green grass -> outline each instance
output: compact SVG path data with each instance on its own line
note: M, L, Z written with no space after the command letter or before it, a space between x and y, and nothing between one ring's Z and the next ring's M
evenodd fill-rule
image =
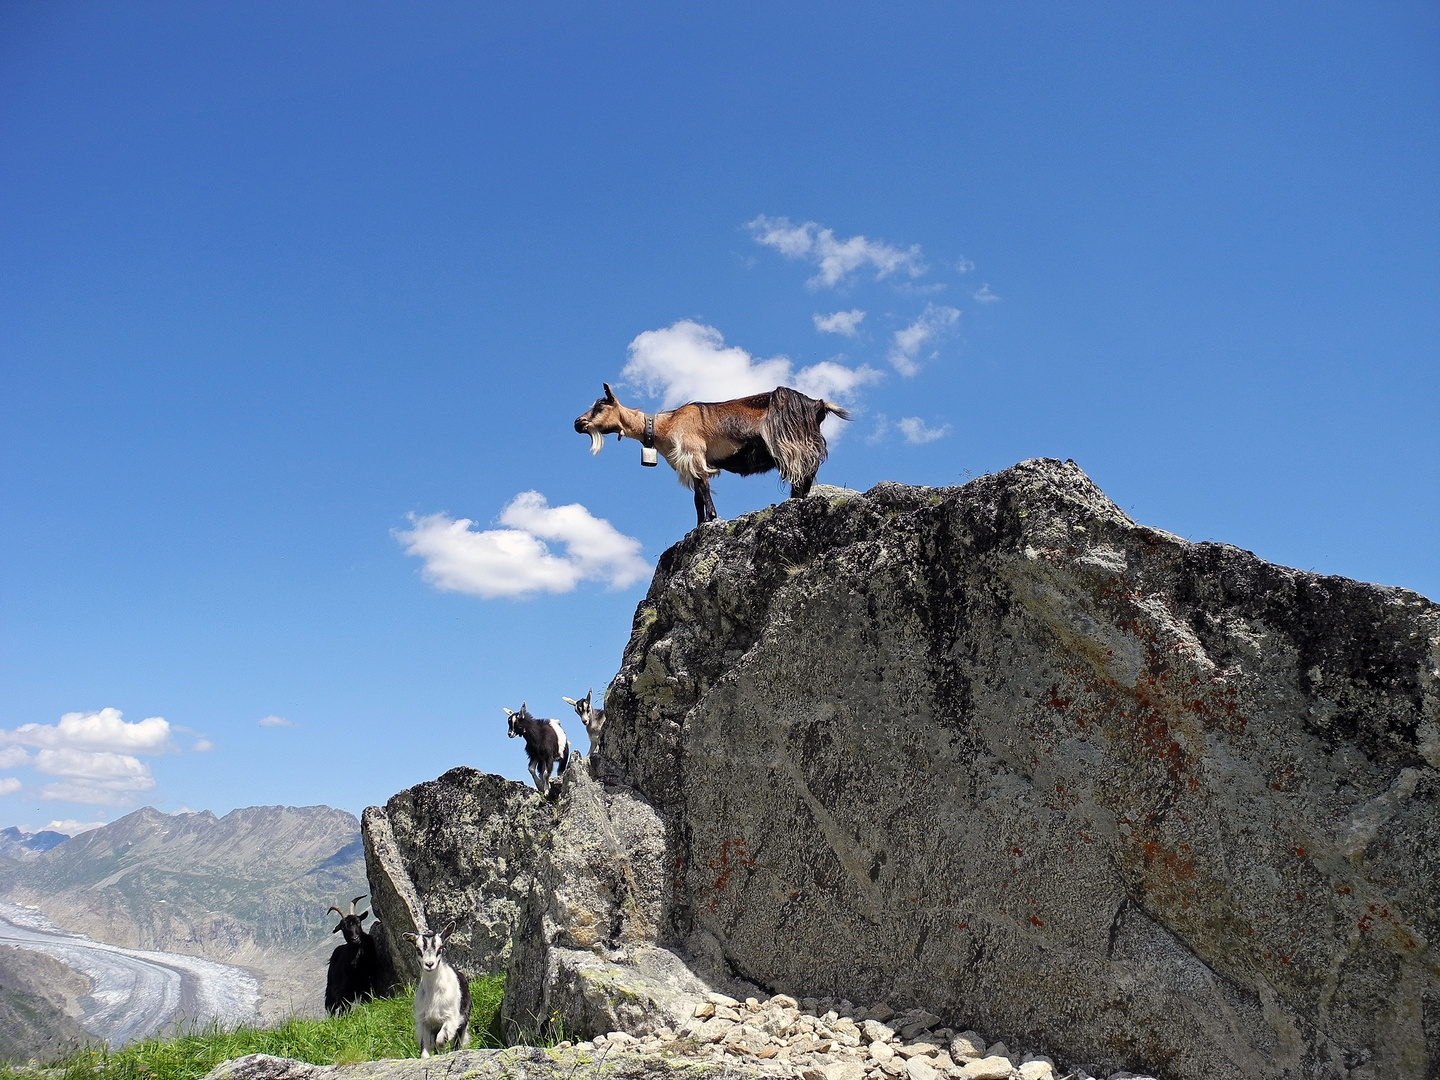
M225 1032L216 1027L172 1038L144 1040L117 1051L87 1050L67 1056L49 1066L66 1080L197 1080L222 1061L258 1052L323 1065L418 1056L413 1014L413 988L392 999L367 1002L344 1015L320 1020L293 1018L276 1028L262 1029L244 1027ZM498 1047L498 1014L505 978L498 976L471 981L472 1013L470 1032L472 1047ZM0 1066L0 1080L33 1075L9 1066Z

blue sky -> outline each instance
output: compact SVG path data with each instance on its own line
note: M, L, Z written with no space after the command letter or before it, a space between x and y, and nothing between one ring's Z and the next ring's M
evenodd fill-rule
M943 486L1035 456L1073 458L1136 519L1197 539L1226 540L1279 563L1440 594L1440 325L1440 11L1427 3L905 4L548 5L5 3L0 10L0 806L3 824L109 820L145 802L167 810L323 802L356 811L459 763L524 778L523 752L504 738L502 705L565 716L560 696L602 690L614 671L655 558L694 525L693 505L667 468L641 470L636 444L611 442L597 458L569 425L609 381L634 405L782 373L827 384L855 410L819 480L862 488L884 479ZM786 493L772 475L716 482L722 517L767 505Z

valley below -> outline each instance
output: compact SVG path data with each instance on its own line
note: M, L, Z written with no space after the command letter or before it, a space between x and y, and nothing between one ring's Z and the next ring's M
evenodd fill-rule
M336 943L327 909L368 891L358 820L329 806L240 808L222 817L206 812L169 815L148 807L26 859L0 863L0 943L52 958L64 967L56 972L28 960L14 982L17 1005L8 1027L44 1027L68 1020L80 1025L88 1037L117 1046L178 1024L271 1024L293 1015L322 1014L326 964ZM0 1051L12 1059L39 1038L10 1038ZM76 979L89 982L88 993L75 993ZM22 955L5 948L11 968ZM0 955L0 983L6 962Z

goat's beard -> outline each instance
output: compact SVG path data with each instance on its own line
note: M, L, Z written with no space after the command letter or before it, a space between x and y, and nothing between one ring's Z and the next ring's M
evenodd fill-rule
M603 449L605 442L605 435L596 431L591 431L588 433L591 440L591 445L590 450L592 455L597 455Z

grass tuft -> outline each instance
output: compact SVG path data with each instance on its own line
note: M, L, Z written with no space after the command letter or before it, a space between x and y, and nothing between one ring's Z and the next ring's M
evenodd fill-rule
M320 1065L349 1064L384 1058L402 1058L419 1056L414 1030L413 987L395 998L367 1002L338 1017L319 1019L290 1018L278 1027L265 1029L243 1027L226 1031L213 1024L208 1028L174 1037L146 1039L114 1052L103 1049L78 1051L45 1068L46 1080L198 1080L222 1061L258 1052ZM471 981L472 1008L470 1034L471 1047L499 1047L498 1016L505 977L495 976ZM0 1080L21 1080L34 1077L37 1070L0 1064Z

